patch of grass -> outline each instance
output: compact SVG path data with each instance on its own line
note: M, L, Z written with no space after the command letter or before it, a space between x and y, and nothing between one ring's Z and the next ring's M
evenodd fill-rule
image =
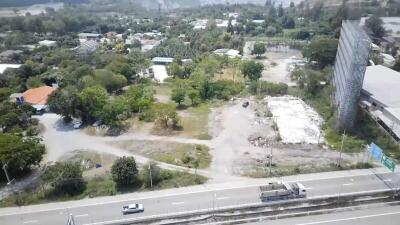
M201 139L211 139L211 137L208 133L208 122L210 110L210 103L203 103L197 106L188 108L181 117L180 123L183 129L182 134L184 136L186 136Z
M366 145L366 142L352 135L347 134L344 139L343 146L343 152L360 152L364 150L364 146ZM337 132L333 131L333 129L329 127L327 127L325 131L325 138L329 144L332 149L340 150L341 146L342 140L342 135L338 134Z
M111 175L108 174L87 180L86 190L81 194L74 196L63 195L61 196L52 194L52 190L51 188L44 190L38 188L24 191L24 192L12 195L4 199L0 203L0 207L8 207L28 205L62 201L66 201L82 199L88 197L107 196L138 191L148 191L151 189L141 186L132 188L128 187L122 189L117 187L116 183L112 179ZM161 178L163 179L153 186L153 190L158 189L162 189L182 187L186 186L203 184L209 180L205 177L200 175L179 171L161 170Z
M245 80L242 74L238 70L234 68L229 67L224 69L223 69L222 73L221 73L214 75L213 80L217 81L220 80L229 80L237 82L244 82Z
M204 168L208 168L211 162L211 156L209 153L209 147L202 145L181 145L180 148L176 148L173 152L162 152L156 153L156 152L152 154L152 158L158 161L185 167L192 168L198 168L202 169Z
M84 177L93 177L105 174L110 168L113 162L116 158L116 156L110 154L102 153L98 153L90 151L84 150L75 150L72 155L68 155L62 158L61 157L61 161L71 161L80 163L82 166L84 171L83 174ZM98 168L96 168L96 164L100 164L102 166Z
M102 176L93 178L89 180L88 180L85 192L83 193L83 197L88 196L88 197L109 196L115 195L117 194L116 183L114 182L109 174Z
M172 89L170 84L159 84L154 86L154 89L157 95L164 95L169 97L170 96L171 96Z
M161 175L164 179L158 183L156 184L155 188L158 189L174 188L188 186L193 185L197 185L205 183L208 179L205 177L197 174L193 174L185 172L178 171L162 170Z
M264 167L255 167L252 171L242 174L242 176L246 176L256 178L263 178L274 177L289 176L293 175L313 173L328 172L341 170L360 169L366 169L373 168L373 165L369 163L365 163L361 162L361 163L350 164L344 162L341 167L337 167L337 165L333 163L323 166L316 166L312 165L302 166L274 166L273 164L272 171L271 175L268 168L266 171Z
M130 141L120 141L110 142L111 145L114 145L137 154L143 155L151 159L167 163L191 168L195 168L195 164L198 163L198 168L205 168L209 167L211 160L211 156L209 152L209 148L204 145L188 144L175 142L155 141L149 141L137 140L133 141L129 140Z

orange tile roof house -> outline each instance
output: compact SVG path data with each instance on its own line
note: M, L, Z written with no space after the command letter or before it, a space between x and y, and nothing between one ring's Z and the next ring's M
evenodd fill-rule
M56 90L55 88L48 86L44 86L40 87L31 89L28 90L23 93L24 101L25 102L29 104L36 105L47 105L47 102L48 96Z

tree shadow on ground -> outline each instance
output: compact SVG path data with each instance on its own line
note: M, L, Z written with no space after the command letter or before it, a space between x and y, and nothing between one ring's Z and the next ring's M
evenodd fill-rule
M143 185L144 184L140 181L137 182L137 183L129 185L121 185L119 184L115 187L117 188L117 192L120 194L130 193L135 192L141 189L142 189Z

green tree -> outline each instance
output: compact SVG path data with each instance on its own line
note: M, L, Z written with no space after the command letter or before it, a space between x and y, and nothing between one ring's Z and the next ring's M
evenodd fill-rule
M124 157L126 156L116 159L113 164L111 169L112 179L119 185L137 185L139 182L138 175L138 171L136 163L134 157Z
M142 112L150 107L153 102L154 98L154 90L151 86L145 85L133 85L129 87L129 88L125 93L124 95L127 99L127 103L131 112Z
M227 28L227 32L231 34L232 36L234 33L234 28L232 24L232 20L230 17Z
M63 194L74 195L82 193L85 190L86 184L82 176L83 172L82 168L79 162L57 162L53 165L49 166L41 177L41 180L46 184L50 184L54 188L54 192L58 194Z
M127 119L129 115L129 106L127 103L127 99L124 97L117 97L113 100L109 100L108 104L104 105L100 118L104 124L109 125L113 127L120 127L120 125L119 121Z
M277 13L278 17L283 17L284 15L284 11L282 3L280 3L278 7Z
M82 108L81 99L80 99L78 90L75 87L71 86L67 86L67 87L60 89L57 90L50 95L48 99L48 104L51 111L58 114L63 116L69 119L72 117L80 117Z
M250 79L251 80L258 80L261 76L261 74L264 68L263 64L253 61L243 61L241 65L241 71L244 77L246 77Z
M29 88L33 88L40 87L44 85L40 78L41 77L35 76L31 76L33 77L29 77L26 82L26 86Z
M126 77L126 79L132 79L135 74L135 72L131 66L127 61L125 62L122 60L115 60L108 64L106 68L107 69L115 73L116 74L120 74Z
M9 134L0 133L0 166L3 167L3 163L7 163L7 169L10 175L17 176L28 170L33 166L38 165L42 159L45 149L44 145L40 143L40 140L36 138L25 138ZM2 180L5 180L5 177L1 176Z
M258 57L259 57L265 53L266 52L266 48L264 43L263 43L258 42L254 44L254 46L252 54L254 54Z
M191 105L193 106L198 105L201 101L200 95L199 91L198 91L194 89L189 89L187 94L189 98L191 101Z
M373 35L378 38L380 38L384 36L386 32L383 26L383 22L382 19L375 15L374 15L370 17L365 21L365 26L372 31Z
M308 62L315 61L318 63L321 68L323 68L328 65L332 65L334 62L336 55L337 48L338 44L338 40L336 39L327 38L315 37L317 38L313 38L311 42L303 48L302 52L304 57L305 57L310 61Z
M179 119L179 117L175 106L171 104L157 103L152 106L151 110L154 115L155 124L158 128L162 129L166 129L170 128L170 129L174 128L178 125Z
M100 70L95 70L94 80L96 81L105 88L106 88L108 92L112 92L118 90L127 85L127 78L121 75L115 74L111 71L106 69L102 69Z
M171 97L171 100L175 101L179 106L185 99L186 94L186 90L185 88L181 86L178 86L172 89Z
M89 121L94 120L95 120L101 117L102 111L104 106L107 102L108 98L108 95L105 89L99 86L92 86L94 87L90 87L83 89L79 96L82 106L83 115L82 116L84 121L89 120Z
M392 69L397 71L400 72L400 59L397 59L395 63L392 68Z
M168 74L173 76L176 77L180 78L184 78L184 72L182 68L177 62L175 62L171 63L167 68L168 72Z

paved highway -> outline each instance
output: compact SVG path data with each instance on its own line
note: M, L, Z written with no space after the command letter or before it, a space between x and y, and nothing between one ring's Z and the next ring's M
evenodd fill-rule
M246 225L266 225L264 224L273 225L378 225L400 225L400 206L386 206L384 207L374 207L367 209L352 211L333 213L321 215L315 215L303 217L298 217L286 219L272 220L265 221L254 223L249 223Z
M100 224L105 221L122 221L133 218L139 218L183 212L202 210L211 210L214 208L250 204L260 202L258 195L258 185L267 182L267 180L262 180L248 185L240 185L240 183L230 184L221 184L217 187L198 187L182 189L150 192L133 195L126 195L104 198L107 200L96 199L59 203L53 203L45 205L31 206L16 208L0 209L0 225L16 225L39 224L46 225L65 224L69 214L73 214L76 222L80 225L87 224ZM400 187L400 179L397 173L382 173L374 174L371 169L366 173L344 172L319 174L288 177L283 179L285 181L299 181L304 184L308 191L308 197L313 197L380 190L396 187ZM126 215L122 215L121 211L121 207L132 202L136 202L144 204L145 212L136 214Z

